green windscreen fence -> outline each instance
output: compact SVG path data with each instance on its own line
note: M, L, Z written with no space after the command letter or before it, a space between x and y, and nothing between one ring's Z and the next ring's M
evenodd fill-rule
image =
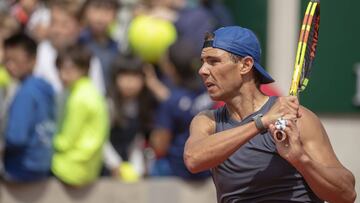
M360 62L360 18L359 14L360 0L349 0L345 1L331 0L321 1L321 17L318 50L311 75L310 82L306 91L302 93L301 103L316 112L323 113L360 113L360 107L356 104L356 100L357 88L357 83L356 64ZM303 14L308 1L302 1L302 12Z

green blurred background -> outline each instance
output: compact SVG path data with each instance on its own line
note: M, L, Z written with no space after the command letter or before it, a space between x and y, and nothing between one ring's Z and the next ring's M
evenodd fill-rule
M309 84L305 92L301 93L301 103L315 112L320 113L360 113L360 107L353 104L353 100L356 93L356 75L354 69L355 64L360 62L360 25L359 16L360 0L349 0L345 2L341 2L334 0L326 0L321 5L321 20L319 40L316 59L313 66ZM263 54L262 62L266 68L267 12L267 6L272 1L256 0L249 1L241 0L226 0L224 1L233 14L238 25L251 28L256 32L262 45ZM301 0L298 27L300 27L304 12L306 8L308 1ZM288 67L291 72L293 67Z

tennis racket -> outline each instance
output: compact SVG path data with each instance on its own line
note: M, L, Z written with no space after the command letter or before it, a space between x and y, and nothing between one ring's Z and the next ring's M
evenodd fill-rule
M311 0L308 4L306 10L301 28L298 44L295 63L294 71L290 88L289 93L290 95L299 97L299 93L305 90L309 81L310 72L315 58L319 32L320 18L320 0ZM275 141L281 142L286 139L286 135L283 130L285 129L286 125L286 120L280 118L275 124L277 130L275 133Z

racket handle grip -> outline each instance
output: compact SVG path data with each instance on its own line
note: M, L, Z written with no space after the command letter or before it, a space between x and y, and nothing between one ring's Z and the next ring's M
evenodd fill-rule
M287 137L286 133L284 131L280 130L277 130L273 133L275 134L275 138L274 136L276 142L283 142Z

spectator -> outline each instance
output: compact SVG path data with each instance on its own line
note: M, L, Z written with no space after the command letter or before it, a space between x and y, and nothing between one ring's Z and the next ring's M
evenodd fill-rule
M111 145L117 153L107 153L106 160L107 160L106 164L114 176L120 176L123 180L128 178L121 172L122 164L131 162L130 163L137 175L143 175L145 171L141 152L143 145L138 146L139 141L144 141L144 135L149 133L152 124L151 120L152 114L152 105L154 100L145 84L145 76L143 72L143 67L144 65L139 58L132 56L122 56L117 58L114 64L110 89L110 113L112 118L110 138Z
M1 26L0 33L0 160L2 160L2 158L4 147L4 135L3 133L6 121L6 115L7 109L11 99L14 94L16 86L6 69L3 62L4 56L4 43L5 39L9 37L15 33L19 31L19 25L15 19L7 12L0 9L0 28ZM0 161L0 170L2 169L2 164Z
M169 98L161 103L156 113L155 124L155 128L151 134L150 138L150 142L158 158L150 174L154 176L175 176L187 179L203 179L209 177L209 172L205 172L197 174L191 174L185 167L182 157L185 143L189 135L189 125L194 115L204 109L211 108L212 102L206 93L204 93L204 89L201 85L200 81L196 76L196 71L199 64L197 51L194 48L194 44L188 41L181 40L172 45L169 50L169 58L176 73L175 87L173 85Z
M80 29L80 20L82 4L82 0L53 0L50 5L51 19L49 30L49 40L42 41L39 45L36 68L35 69L35 73L49 81L53 86L57 94L62 93L63 88L58 75L55 62L58 52L63 50L67 47L77 42L78 40ZM90 77L100 92L105 93L104 85L100 61L96 58L92 58L90 70Z
M19 182L38 181L48 176L53 152L52 147L52 140L55 129L54 119L55 120L54 92L51 85L42 79L33 76L32 72L35 64L37 47L36 42L25 34L16 34L5 40L5 66L13 78L19 80L20 84L9 109L8 119L5 131L5 150L4 159L5 179L9 181Z
M102 164L102 148L108 133L108 118L106 106L104 98L101 94L91 82L88 76L91 56L90 51L83 46L77 45L72 45L60 52L56 60L60 78L64 86L69 89L69 95L66 102L64 118L58 131L54 139L54 144L55 152L52 163L52 171L55 176L68 185L77 186L82 186L91 183L98 177Z
M80 35L80 42L88 46L95 56L99 58L101 63L102 71L107 88L110 82L111 65L115 58L118 54L118 44L111 37L109 31L110 24L115 21L119 5L117 0L87 0L84 5L84 13L83 17L85 22L85 28Z

